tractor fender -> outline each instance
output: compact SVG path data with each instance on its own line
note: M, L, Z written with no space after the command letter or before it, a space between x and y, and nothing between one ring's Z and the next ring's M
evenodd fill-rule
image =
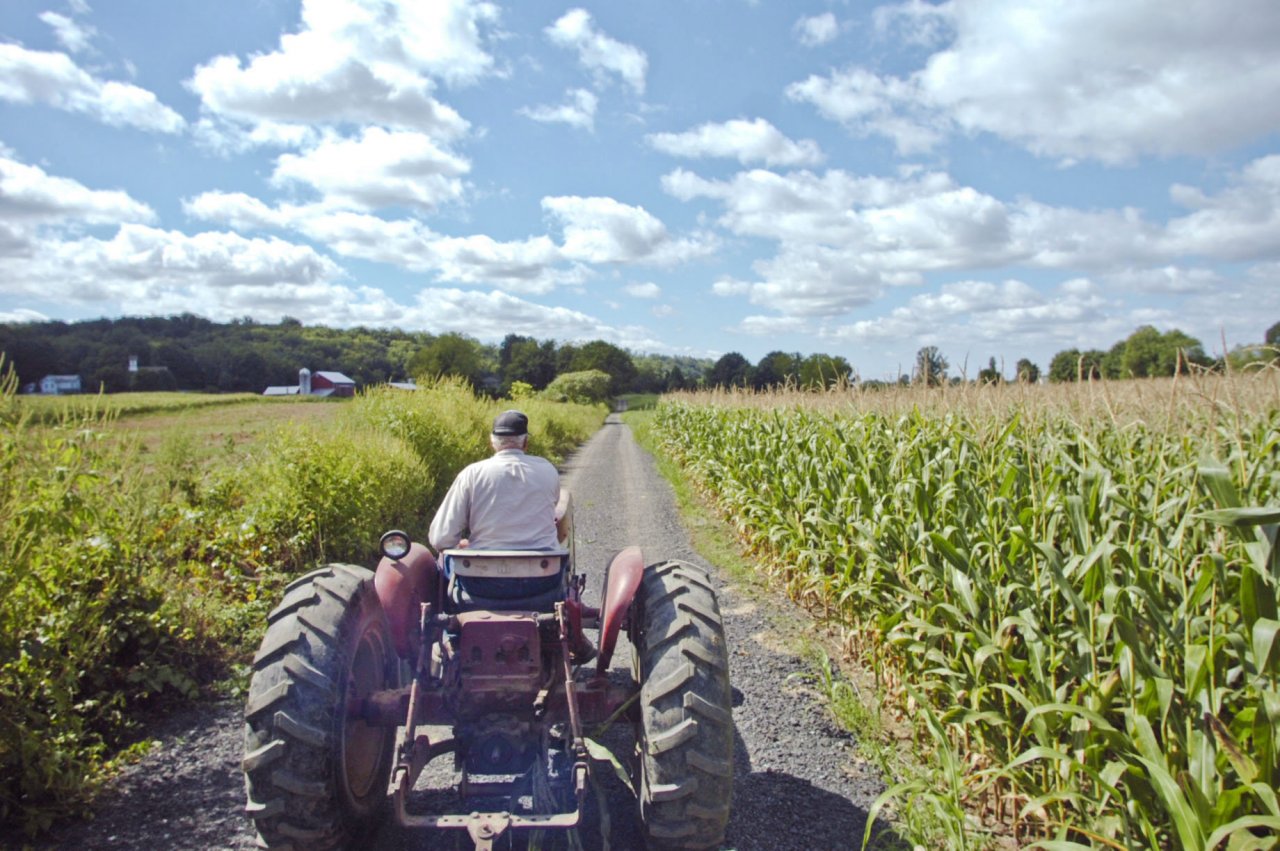
M597 676L604 676L614 651L618 634L643 578L644 564L641 549L636 545L624 549L615 556L608 567L602 605L597 666Z
M435 558L423 544L412 543L409 554L399 561L384 556L376 568L374 583L377 596L388 621L392 642L398 655L403 659L412 660L416 657L421 603L431 602L435 611L440 612L441 577Z

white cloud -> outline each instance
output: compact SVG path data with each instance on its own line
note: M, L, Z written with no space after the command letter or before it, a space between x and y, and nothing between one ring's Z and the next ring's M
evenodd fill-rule
M607 197L560 196L543 198L542 207L560 223L563 233L563 252L566 258L589 263L647 263L660 265L677 263L710 253L716 245L707 237L675 239L660 220L640 207L627 205Z
M38 323L48 321L49 317L37 311L21 308L10 311L0 311L0 323L8 323L12 324L27 323Z
M41 103L67 111L85 114L111 126L130 126L153 132L176 133L184 129L185 121L178 113L159 102L154 93L130 84L102 80L81 69L64 53L29 50L15 44L0 44L0 99L23 104Z
M150 222L156 218L151 208L119 190L93 190L74 180L50 175L40 168L0 156L0 222L21 225L81 222L92 224L112 224L122 222Z
M661 287L655 283L649 282L637 283L628 284L624 287L624 291L633 298L648 299L655 299L661 296L662 292Z
M55 37L62 46L72 53L82 52L88 49L92 40L97 34L94 27L84 24L64 15L50 11L39 14L39 19L53 29Z
M676 309L671 304L660 304L652 307L649 313L658 318L669 318L677 313Z
M311 248L275 239L249 239L233 233L209 232L191 235L133 224L122 225L113 238L44 239L33 256L19 259L0 258L0 290L9 295L85 304L106 303L125 313L161 313L191 310L217 317L230 318L283 304L331 303L336 281L343 273L334 263Z
M1280 156L1261 157L1228 178L1227 187L1211 195L1186 187L1174 187L1172 197L1191 211L1166 222L1151 221L1136 209L1086 210L1046 205L1024 197L1007 203L955 181L944 172L908 171L901 178L861 177L838 170L781 174L763 170L744 171L724 180L709 180L682 169L670 173L661 181L666 192L681 200L712 199L724 207L718 223L738 236L776 241L777 254L754 264L761 281L717 288L718 292L747 294L751 301L792 315L833 316L867 304L891 287L921 284L926 272L1020 266L1113 273L1107 280L1134 291L1184 291L1215 283L1193 260L1256 260L1280 258Z
M808 139L797 142L788 138L769 122L761 117L752 121L732 120L721 123L707 123L682 133L660 133L647 135L646 140L655 149L674 156L732 158L743 164L758 162L771 166L797 166L814 165L823 161L824 157L817 143Z
M597 29L589 12L578 7L567 12L545 31L550 40L558 46L576 51L580 64L599 76L609 73L616 74L638 94L642 95L645 90L648 61L646 54L634 46L617 41Z
M744 296L749 294L751 286L749 282L742 281L727 277L719 279L713 283L711 290L713 294L722 297L731 297Z
M1258 158L1244 167L1239 175L1232 175L1230 185L1214 197L1190 187L1175 184L1171 191L1172 200L1195 212L1169 223L1167 241L1182 252L1234 260L1275 258L1280 256L1280 154Z
M318 145L300 154L285 154L279 157L271 179L277 186L295 182L306 184L318 190L328 204L365 209L402 205L430 210L442 204L460 199L463 192L462 176L470 170L467 160L441 149L428 135L409 131L391 131L372 127L364 129L358 138L348 139L329 134Z
M1156 268L1128 268L1110 272L1103 276L1107 283L1133 292L1167 294L1186 294L1216 290L1225 282L1217 271L1203 268L1188 268L1172 265L1167 265Z
M915 1L881 14L879 21L908 20L907 41L931 42L945 33L951 40L915 72L902 78L850 67L792 85L787 92L793 99L812 102L822 113L860 133L877 133L893 138L902 154L926 150L950 132L995 134L1040 155L1066 159L1092 158L1109 163L1129 162L1141 155L1209 154L1233 148L1272 132L1280 121L1280 55L1272 46L1280 40L1280 7L1269 0L1186 0L1173 15L1160 0L1107 1L1085 0L1064 4L1049 0L1016 3L956 0L927 9Z
M207 113L242 123L369 123L418 130L443 139L456 138L470 126L455 110L434 98L435 79L461 86L495 73L494 60L482 47L481 27L496 23L499 13L495 4L463 0L423 3L410 0L303 0L300 32L282 35L278 51L253 56L245 63L233 56L220 56L197 68L188 84L201 98Z
M594 129L594 119L598 103L597 97L590 91L583 89L573 89L568 92L566 102L558 106L540 106L528 108L522 108L519 112L533 120L543 123L562 123L590 131Z
M839 25L834 14L829 11L818 15L802 17L793 25L793 32L797 40L806 47L816 47L833 41L839 35Z
M1047 341L1060 346L1078 345L1082 340L1091 346L1108 336L1120 337L1132 330L1115 302L1104 299L1093 286L1062 286L1047 296L1024 282L1012 280L997 284L984 281L965 281L943 286L939 292L914 296L906 305L880 317L825 329L823 336L830 339L865 342L910 340L922 344L934 339L939 328L946 328L946 340L953 353L970 349L984 350L1013 346L1043 346Z
M745 335L765 337L786 334L802 333L807 330L807 322L801 318L758 315L751 315L743 318L735 327L728 329Z
M701 235L683 239L673 237L661 222L641 208L622 204L610 198L551 197L543 199L543 208L561 225L564 241L559 245L547 235L503 243L482 234L460 237L440 235L415 219L388 220L361 212L337 208L328 203L272 206L242 193L207 192L185 201L184 209L189 216L240 228L265 228L293 230L343 256L392 264L409 270L435 273L441 282L468 284L492 283L519 293L546 293L558 286L582 284L591 274L584 265L604 263L667 265L704 255L714 250L715 241Z

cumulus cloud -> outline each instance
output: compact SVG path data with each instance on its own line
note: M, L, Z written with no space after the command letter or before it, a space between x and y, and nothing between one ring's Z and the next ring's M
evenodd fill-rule
M10 311L0 311L0 323L18 324L21 323L38 323L48 321L49 317L37 311L21 308Z
M521 109L520 113L535 121L543 123L560 123L590 131L594 129L594 119L598 103L597 97L590 91L583 89L573 89L568 92L566 102L558 106L539 106Z
M645 91L648 62L647 55L637 47L623 43L614 39L597 29L590 13L580 7L570 10L544 31L553 44L576 52L581 65L601 78L610 74L618 75L636 94L642 95Z
M831 317L865 305L892 287L921 284L925 273L1016 266L1112 273L1111 282L1138 291L1182 291L1213 282L1209 276L1187 260L1260 260L1280 257L1280 156L1268 156L1249 163L1213 195L1183 186L1172 187L1172 197L1190 211L1161 223L1132 208L1088 210L1050 206L1025 197L1007 202L960 184L943 172L909 171L896 178L853 175L843 171L778 173L758 169L741 172L725 180L710 180L682 169L669 173L661 181L666 192L683 200L710 199L723 207L718 223L737 235L776 242L776 255L754 263L761 280L749 284L717 285L717 292L747 295L751 302L794 315Z
M461 86L495 73L494 60L483 47L482 27L496 23L499 13L495 4L465 0L425 3L408 0L303 0L300 32L282 35L277 51L252 56L246 63L233 56L220 56L197 68L188 83L210 115L252 126L261 123L368 123L417 130L445 140L458 137L470 126L455 110L434 98L435 80Z
M471 167L465 159L441 149L428 135L410 131L391 131L372 127L364 129L357 138L343 138L329 133L320 143L301 154L285 154L279 157L271 179L277 185L300 183L316 188L328 204L365 209L401 205L430 210L442 204L459 199L463 193L462 177Z
M543 208L560 227L564 240L559 244L547 235L512 241L497 241L486 235L444 236L415 219L388 220L357 210L341 209L329 203L269 205L243 193L207 192L184 201L184 209L189 216L237 228L293 230L343 256L391 264L414 271L433 273L441 283L498 285L517 293L546 293L559 286L581 284L591 276L587 264L663 265L681 262L714 251L715 242L707 237L675 238L660 221L641 208L626 205L609 198L552 197L543 199Z
M833 41L839 35L839 25L834 14L829 11L818 15L802 17L793 25L793 32L797 40L806 47L816 47Z
M160 103L152 92L131 84L102 80L83 70L65 53L29 50L14 44L0 44L0 99L23 104L41 103L69 112L82 113L111 126L128 126L152 132L177 133L185 127L185 121L177 112Z
M1124 336L1129 317L1121 317L1117 302L1107 300L1093 286L1061 286L1047 295L1017 279L998 283L974 280L944 285L939 292L916 295L906 304L881 317L827 328L822 335L830 339L865 342L897 340L928 341L944 326L949 344L955 347L1031 345L1041 346L1048 340L1067 347L1082 340L1095 341L1102 335Z
M12 224L47 224L71 222L82 222L92 224L111 224L123 222L150 222L156 218L151 208L119 190L93 190L74 180L50 175L37 166L25 164L4 156L0 148L0 222Z
M39 15L39 19L53 29L55 37L62 46L72 53L82 52L89 49L91 41L97 34L94 27L77 21L67 16L47 10Z
M946 37L946 45L932 54L921 68L906 76L881 75L854 65L793 84L787 91L791 99L813 103L823 114L861 134L877 133L893 139L902 154L927 150L950 133L993 133L1039 155L1068 160L1089 158L1108 163L1126 163L1142 155L1212 154L1246 143L1273 131L1280 119L1280 56L1272 47L1280 38L1280 7L1268 0L1238 0L1229 9L1214 0L1187 0L1173 16L1159 0L1119 3L1091 0L1063 4L1047 0L1021 4L1013 15L1005 4L956 0L927 8L916 1L893 7L880 15L880 23L907 21L905 40L923 43Z
M646 141L657 150L671 155L695 158L706 157L732 158L745 165L751 163L763 163L770 166L803 166L820 164L824 158L821 150L816 142L808 139L797 142L788 138L769 122L761 117L752 121L734 120L721 123L707 123L682 133L660 133L647 135Z
M650 282L628 284L623 288L627 294L635 298L648 299L655 299L661 296L662 292L661 287L655 283Z
M608 197L559 196L543 198L541 207L560 224L563 234L563 253L567 258L589 263L648 263L662 265L677 263L710 253L716 246L708 236L677 240L660 220L642 208L625 204Z
M112 238L44 239L36 255L18 260L0 257L0 286L5 294L85 304L106 303L126 313L159 313L198 307L205 314L224 310L226 319L283 302L305 304L310 300L325 299L343 273L335 263L309 247L274 239L249 239L233 233L209 232L191 235L134 224L124 224Z

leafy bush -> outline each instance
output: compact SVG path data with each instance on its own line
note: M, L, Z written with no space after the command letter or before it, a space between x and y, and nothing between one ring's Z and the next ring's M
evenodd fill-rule
M602 402L609 397L611 377L603 371L593 369L577 372L564 373L556 377L543 392L544 397L555 401L570 402L582 404L594 404Z
M111 419L105 415L65 416L55 427L36 429L11 401L15 382L11 375L3 381L0 440L0 823L15 820L30 831L48 826L56 816L74 810L92 790L95 768L128 728L130 713L140 701L167 692L191 694L195 688L181 642L174 640L183 627L172 619L160 591L147 580L147 562L138 548L139 490L124 473L123 449L102 439Z

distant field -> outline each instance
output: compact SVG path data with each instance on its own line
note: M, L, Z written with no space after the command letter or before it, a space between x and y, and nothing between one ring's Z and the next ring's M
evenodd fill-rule
M208 394L165 392L127 393L107 395L87 394L60 396L25 395L14 398L20 407L29 411L38 422L54 422L68 414L80 416L90 413L107 413L120 418L159 412L189 410L240 404L249 402L266 404L289 403L309 404L325 400L289 398L283 399L263 397L256 394Z

